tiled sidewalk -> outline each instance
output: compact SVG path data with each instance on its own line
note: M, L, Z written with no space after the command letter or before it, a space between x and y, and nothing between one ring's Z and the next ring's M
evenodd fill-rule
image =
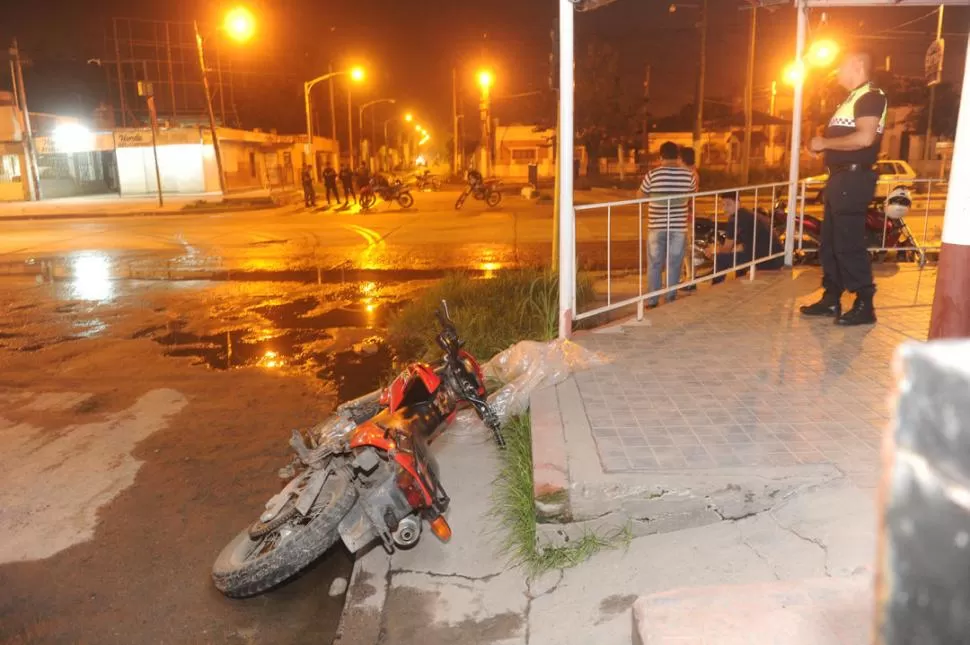
M598 333L582 334L576 340L585 347L614 356L612 364L576 376L604 472L615 473L815 464L833 464L863 486L873 486L882 431L889 418L887 399L893 385L891 362L895 348L907 339L925 340L936 275L933 267L920 272L912 265L877 266L879 324L870 328L838 328L830 320L802 319L796 308L812 299L821 277L817 269L802 269L793 274L759 273L756 281L739 280L703 289L693 296L648 312L646 324L626 327L623 334Z

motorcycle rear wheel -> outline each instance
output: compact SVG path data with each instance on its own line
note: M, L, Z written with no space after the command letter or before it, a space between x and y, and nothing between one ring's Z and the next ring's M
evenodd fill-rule
M455 206L455 210L460 210L465 202L466 198L467 198L468 194L467 192L463 192L456 201Z
M486 198L486 204L490 207L494 208L494 207L498 206L502 199L502 194L496 190L491 190L488 194Z
M398 198L398 202L400 206L404 209L408 209L412 207L414 203L414 197L409 193L402 193Z
M229 597L242 598L259 594L285 581L309 565L331 547L339 538L337 526L356 501L356 494L346 475L339 471L332 474L320 492L313 509L317 514L305 525L289 523L255 540L251 538L250 526L243 530L221 551L213 566L212 575L215 586ZM281 535L284 530L292 531L289 535Z

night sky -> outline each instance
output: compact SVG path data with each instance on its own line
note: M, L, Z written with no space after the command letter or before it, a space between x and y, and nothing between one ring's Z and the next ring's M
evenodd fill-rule
M464 85L461 94L466 113L476 113L475 69L484 63L496 70L495 113L502 121L534 120L552 104L546 96L502 101L500 96L547 88L549 35L558 6L554 0L494 0L490 2L427 0L417 3L394 0L325 1L313 0L265 0L249 3L260 20L257 40L235 50L235 56L268 59L281 76L292 77L292 89L250 99L265 102L264 123L243 124L292 131L302 130L302 80L326 71L327 60L360 62L370 70L367 84L354 95L363 99L396 97L398 108L412 109L432 130L443 133L450 127L451 69L456 67ZM173 0L144 3L116 0L39 0L5 7L0 36L5 40L18 35L22 49L35 62L26 72L32 110L73 114L87 110L106 94L104 72L84 61L104 56L104 30L113 15L215 22L229 3L195 0ZM585 38L608 39L622 54L621 72L632 84L641 82L646 64L652 65L651 109L656 116L674 112L694 98L699 33L695 26L700 13L686 2L671 15L668 2L659 0L620 0L611 6L577 16L578 53ZM880 59L891 54L896 73L921 75L923 54L937 26L933 16L895 30L891 28L929 13L929 7L903 9L837 9L829 12L829 34L842 42L860 34L875 36L862 42ZM743 86L749 12L737 10L742 0L711 0L707 95L729 100L740 96ZM756 87L766 87L777 78L794 51L794 9L760 10ZM957 83L962 77L970 15L969 8L947 7L944 31L948 34L945 79ZM393 115L391 106L381 106L382 119ZM322 89L319 101L326 107L326 92ZM0 88L10 86L3 73ZM811 23L817 24L820 12L815 11ZM338 113L342 127L347 115Z

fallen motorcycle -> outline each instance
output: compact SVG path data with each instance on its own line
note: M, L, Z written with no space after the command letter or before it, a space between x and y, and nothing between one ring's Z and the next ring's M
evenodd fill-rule
M415 186L417 190L423 190L438 191L441 187L440 179L436 176L427 171L423 173L415 175Z
M469 183L459 196L455 204L455 209L460 210L469 196L477 200L485 201L488 206L493 208L499 205L503 196L499 190L500 180L496 179L489 179L473 184Z
M441 328L436 340L444 355L437 364L412 363L384 390L341 405L332 416L305 434L295 429L289 442L297 455L287 470L292 470L291 479L281 492L270 499L258 519L236 536L221 552L213 565L212 577L217 588L229 597L246 597L261 593L283 582L312 563L340 539L352 554L378 539L388 552L418 543L424 522L443 543L449 541L452 531L444 515L450 501L440 481L437 464L428 445L443 433L462 405L471 405L490 430L499 446L505 447L497 417L487 402L484 379L479 363L465 350L444 303L436 314Z
M389 183L386 179L382 181L375 179L360 188L359 202L362 209L368 209L376 205L378 196L387 202L397 201L401 208L407 209L413 206L414 200L410 187L399 180Z

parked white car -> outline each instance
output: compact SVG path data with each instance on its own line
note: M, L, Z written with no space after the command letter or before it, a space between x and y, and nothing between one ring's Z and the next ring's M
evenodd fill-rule
M885 198L891 190L898 186L902 186L915 191L918 187L914 182L917 177L917 173L906 161L898 160L880 160L874 165L879 176L876 191L876 197ZM822 203L824 198L824 188L828 178L828 173L806 178L806 199L812 200L816 203Z

